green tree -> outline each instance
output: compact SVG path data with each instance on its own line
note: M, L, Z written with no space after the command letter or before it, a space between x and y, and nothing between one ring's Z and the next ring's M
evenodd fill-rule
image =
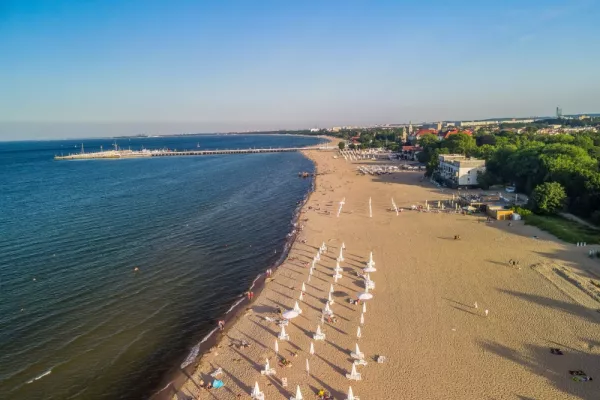
M340 141L338 144L338 146L340 150L344 150L346 145L344 141Z
M530 206L533 211L539 214L554 214L561 210L564 205L566 198L566 194L562 185L557 182L547 182L536 186L531 195L530 200Z
M476 150L476 143L475 138L467 134L463 133L458 133L449 136L448 138L444 140L442 146L448 148L451 154L458 154L469 155Z
M439 143L439 139L434 135L429 133L422 136L418 139L418 143L421 147L425 148L438 147Z
M448 154L448 149L444 148L440 149L435 149L431 152L430 157L426 164L426 169L425 176L427 177L431 177L436 171L439 166L439 155L444 154Z

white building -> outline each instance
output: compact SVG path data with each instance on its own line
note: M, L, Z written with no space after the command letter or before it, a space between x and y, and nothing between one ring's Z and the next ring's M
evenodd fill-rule
M451 183L454 187L463 186L474 186L478 185L478 172L485 173L485 160L471 158L467 158L462 155L446 155L439 155L439 163L438 172L440 176Z
M499 121L460 121L459 124L460 127L473 126L484 126L495 125L499 124Z
M500 123L505 124L510 124L527 123L532 123L536 121L533 119L513 119L511 120L506 120L500 121Z

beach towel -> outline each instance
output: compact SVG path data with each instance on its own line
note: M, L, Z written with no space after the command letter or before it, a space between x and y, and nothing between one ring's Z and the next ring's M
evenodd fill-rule
M216 388L220 388L220 387L224 386L224 385L223 381L215 379L213 382L212 386L216 389Z

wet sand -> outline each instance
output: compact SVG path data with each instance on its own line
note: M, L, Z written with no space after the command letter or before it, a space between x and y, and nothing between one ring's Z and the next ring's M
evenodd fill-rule
M305 399L311 399L320 387L330 391L336 399L345 399L348 386L353 386L354 395L366 399L595 399L600 391L600 350L599 313L593 308L594 302L578 301L570 281L547 276L552 265L560 265L585 280L600 275L599 261L587 258L588 249L562 243L545 233L516 221L510 228L506 222L484 223L484 218L459 214L403 212L398 216L390 210L392 196L399 208L448 198L449 194L421 181L422 172L402 172L380 176L363 176L356 173L358 163L333 158L334 152L309 151L307 155L318 164L316 188L304 208L299 220L305 225L288 258L243 316L227 330L219 345L203 358L192 379L185 384L181 392L202 399L248 398L256 380L267 399L291 397L299 384ZM348 381L344 375L350 371L361 307L346 302L365 289L355 274L365 263L371 250L378 270L370 275L375 282L374 299L369 301L359 345L369 365L357 367L363 381ZM292 362L291 368L278 366L273 344L281 328L264 317L276 317L276 307L290 309L298 299L302 283L307 281L309 263L324 240L329 249L317 266L300 307L304 312L286 328L290 342L279 341L279 353ZM341 242L346 245L343 277L335 285L333 310L339 322L322 326L327 340L314 342L315 356L308 353L328 292ZM198 388L199 380L210 381L209 372L222 367L225 387L208 391ZM596 380L589 382L574 382L568 370L583 370ZM273 377L260 376L266 357L277 374ZM339 200L346 198L340 218L336 218ZM372 361L377 354L388 357L383 365ZM559 356L549 353L554 346L565 353ZM519 260L520 269L509 265L509 259ZM369 218L369 196L372 200L373 217ZM281 377L287 378L288 387L281 387ZM306 358L310 364L310 377L305 370ZM251 345L240 349L242 339Z

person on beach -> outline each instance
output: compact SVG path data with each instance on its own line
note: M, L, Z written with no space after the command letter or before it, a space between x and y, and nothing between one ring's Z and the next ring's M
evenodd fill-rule
M220 331L223 331L224 330L225 322L224 320L220 320L219 319L218 324Z

